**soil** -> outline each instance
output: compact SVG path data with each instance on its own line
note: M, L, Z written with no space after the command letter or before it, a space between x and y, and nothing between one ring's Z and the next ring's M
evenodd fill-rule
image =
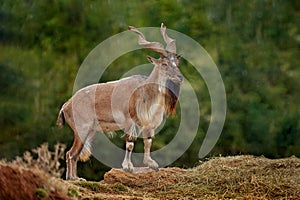
M201 163L196 167L191 169L169 168L162 168L156 171L146 168L136 168L133 173L126 172L121 169L112 169L104 175L104 179L98 182L86 181L67 181L49 176L35 169L29 169L7 164L0 164L0 200L5 199L115 199L296 199L300 199L300 159L294 156L289 158L279 159L268 159L264 157L244 156L234 156L232 157L221 157L213 158Z
M0 199L20 200L21 199L32 200L40 198L55 199L61 200L70 199L70 198L64 195L60 194L58 190L54 189L49 191L44 190L46 182L45 177L43 177L38 173L36 173L30 170L22 169L20 167L6 166L0 165Z

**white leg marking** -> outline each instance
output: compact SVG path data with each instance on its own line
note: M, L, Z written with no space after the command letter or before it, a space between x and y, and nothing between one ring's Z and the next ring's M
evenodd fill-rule
M126 142L126 150L124 159L122 165L123 170L130 172L132 172L134 168L132 163L131 161L131 157L132 151L134 147L134 143L132 142Z

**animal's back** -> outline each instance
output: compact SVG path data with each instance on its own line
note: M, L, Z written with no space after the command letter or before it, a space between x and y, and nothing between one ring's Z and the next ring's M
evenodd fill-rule
M99 124L102 132L107 132L117 130L124 128L129 122L121 120L127 118L129 114L129 100L133 92L137 88L144 83L147 78L146 76L135 75L135 76L128 77L121 79L117 81L113 81L104 83L95 84L85 87L78 91L63 105L62 109L65 121L69 124L72 129L80 127L85 127L82 129L86 129L86 127L93 128L99 130Z

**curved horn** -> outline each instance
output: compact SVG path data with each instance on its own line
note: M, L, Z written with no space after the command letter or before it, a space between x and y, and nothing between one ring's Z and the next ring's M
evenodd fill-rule
M133 26L129 26L128 29L134 32L138 35L139 39L138 40L139 45L140 45L150 50L158 53L164 56L166 56L167 53L162 44L158 42L150 42L146 40L144 35L134 27Z
M166 33L166 27L162 22L161 27L161 33L163 37L165 42L166 42L167 46L166 45L166 50L172 53L176 53L176 40L169 37Z

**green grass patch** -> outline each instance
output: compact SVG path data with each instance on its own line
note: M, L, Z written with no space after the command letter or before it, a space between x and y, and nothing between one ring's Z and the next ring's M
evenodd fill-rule
M85 188L94 192L111 192L111 189L107 186L103 184L101 184L97 182L83 181L79 181L81 182L75 182L74 184L81 187Z

